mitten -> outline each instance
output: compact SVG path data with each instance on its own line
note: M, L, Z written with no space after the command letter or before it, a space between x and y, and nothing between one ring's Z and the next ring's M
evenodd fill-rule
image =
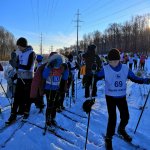
M92 66L92 70L95 71L97 70L97 64L95 62Z
M85 112L88 113L91 111L91 108L95 102L95 99L90 99L92 100L87 100L83 103L82 107Z
M147 77L146 84L150 84L150 79L148 78Z

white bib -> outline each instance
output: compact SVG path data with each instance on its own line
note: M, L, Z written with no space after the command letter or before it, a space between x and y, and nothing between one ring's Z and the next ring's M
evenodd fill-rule
M105 94L109 96L122 96L126 95L126 82L128 74L128 70L129 70L127 66L128 65L122 64L122 66L119 72L115 71L111 68L109 64L105 66L104 66L105 82Z

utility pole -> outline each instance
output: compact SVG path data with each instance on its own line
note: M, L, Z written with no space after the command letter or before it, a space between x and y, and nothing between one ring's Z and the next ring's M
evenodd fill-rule
M41 38L40 51L41 56L43 52L42 49L42 32L41 34Z
M51 52L53 52L53 46L51 46Z
M83 21L80 21L79 16L80 16L79 9L77 11L77 20L74 21L77 23L77 27L76 25L77 29L77 43L76 50L76 54L78 57L79 45L78 37L79 33L79 22L81 22Z
M78 8L77 13L77 20L74 21L77 23L77 27L76 25L77 29L77 40L76 53L76 60L78 63L78 57L79 45L78 38L79 26L79 22L81 22L79 19L79 14L80 16L79 10ZM77 78L76 80L76 100L77 98Z

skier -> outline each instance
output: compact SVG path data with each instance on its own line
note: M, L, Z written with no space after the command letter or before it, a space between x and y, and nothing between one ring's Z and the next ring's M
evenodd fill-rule
M82 88L86 87L85 86L86 81L85 80L85 72L86 68L85 61L83 57L81 57L81 62L80 73L82 76Z
M37 55L36 60L37 63L35 69L34 68L35 73L36 71L43 63L42 60L43 62L43 56L41 55Z
M20 111L19 113L24 115L23 119L27 119L29 117L30 105L31 107L30 93L31 83L33 78L34 72L35 54L31 46L28 46L27 41L24 37L22 37L18 39L16 45L17 43L18 49L22 52L20 53L19 53L17 61L18 62L17 67L17 79L16 88L15 92L13 105L12 107L11 114L6 124L9 124L16 120L18 108L20 109Z
M15 80L16 74L16 70L11 66L7 67L7 68L4 72L4 77L7 81L7 90L6 95L7 93L8 98L12 98L10 99L14 98L15 89L16 85L16 78Z
M146 57L143 53L140 57L140 63L139 61L140 70L144 71L145 67Z
M102 64L100 58L96 53L96 47L97 49L96 45L93 44L89 45L86 53L82 55L83 59L85 60L86 70L85 76L84 76L86 84L85 82L85 98L89 98L90 96L89 88L92 83L92 66L95 62L97 65L97 69L96 71L100 70ZM93 90L92 93L92 97L98 96L97 95L97 91L96 80L94 80Z
M21 52L21 51L17 49L17 50L14 49L11 54L11 59L9 61L10 66L4 71L4 77L7 81L7 96L12 99L13 97L14 99L15 87L16 89L17 75L17 71L18 67L17 60L18 56Z
M129 69L132 70L132 68L134 61L133 54L130 54L129 59Z
M61 55L57 54L53 54L53 55L49 57L49 61L45 67L43 71L43 77L46 81L44 88L46 96L47 101L46 116L46 124L47 126L56 125L55 116L56 118L56 110L59 103L59 93L60 83L61 79L66 80L68 79L68 70L64 70L61 66L63 62L62 57Z
M40 109L39 113L40 111L41 113L45 105L44 103L43 94L40 94L40 88L37 92L36 98L34 100L36 107ZM39 76L39 72L37 73L36 73L40 66L43 65L42 59L43 61L43 56L41 55L37 55L36 60L37 63L35 68L34 71L35 71L35 75L33 80L35 80L38 78L35 76ZM37 88L39 88L35 86L33 88L31 84L31 87L32 89L36 87ZM35 85L35 83L33 83L34 81L33 82L32 80L33 85Z
M69 97L69 90L71 86L71 92L73 99L75 96L75 82L74 84L75 80L75 74L76 70L78 67L78 66L77 62L74 62L73 57L72 53L71 55L70 53L68 56L68 62L67 63L69 71L68 86L67 97Z
M134 70L138 69L137 68L138 58L139 60L137 53L134 53Z
M107 131L105 139L106 149L110 150L114 149L112 147L112 138L115 133L116 121L116 107L118 107L120 114L120 118L121 120L118 129L118 134L122 136L126 141L131 142L132 140L132 138L128 134L125 129L126 125L127 126L129 118L129 114L128 109L126 98L126 80L129 79L134 82L136 83L143 84L148 84L150 83L150 79L146 78L140 78L136 76L135 75L125 64L121 64L119 60L120 60L120 54L118 50L114 48L109 51L108 56L109 64L103 67L103 69L97 73L97 76L98 80L105 78L105 88L106 100L109 118L108 119Z

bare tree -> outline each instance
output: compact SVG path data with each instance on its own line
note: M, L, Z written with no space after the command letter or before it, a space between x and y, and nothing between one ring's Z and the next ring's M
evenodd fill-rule
M9 32L5 29L3 29L5 28L0 26L0 59L3 60L8 60L10 56L10 52L13 50L14 50L15 47L14 40L15 42L13 34Z

